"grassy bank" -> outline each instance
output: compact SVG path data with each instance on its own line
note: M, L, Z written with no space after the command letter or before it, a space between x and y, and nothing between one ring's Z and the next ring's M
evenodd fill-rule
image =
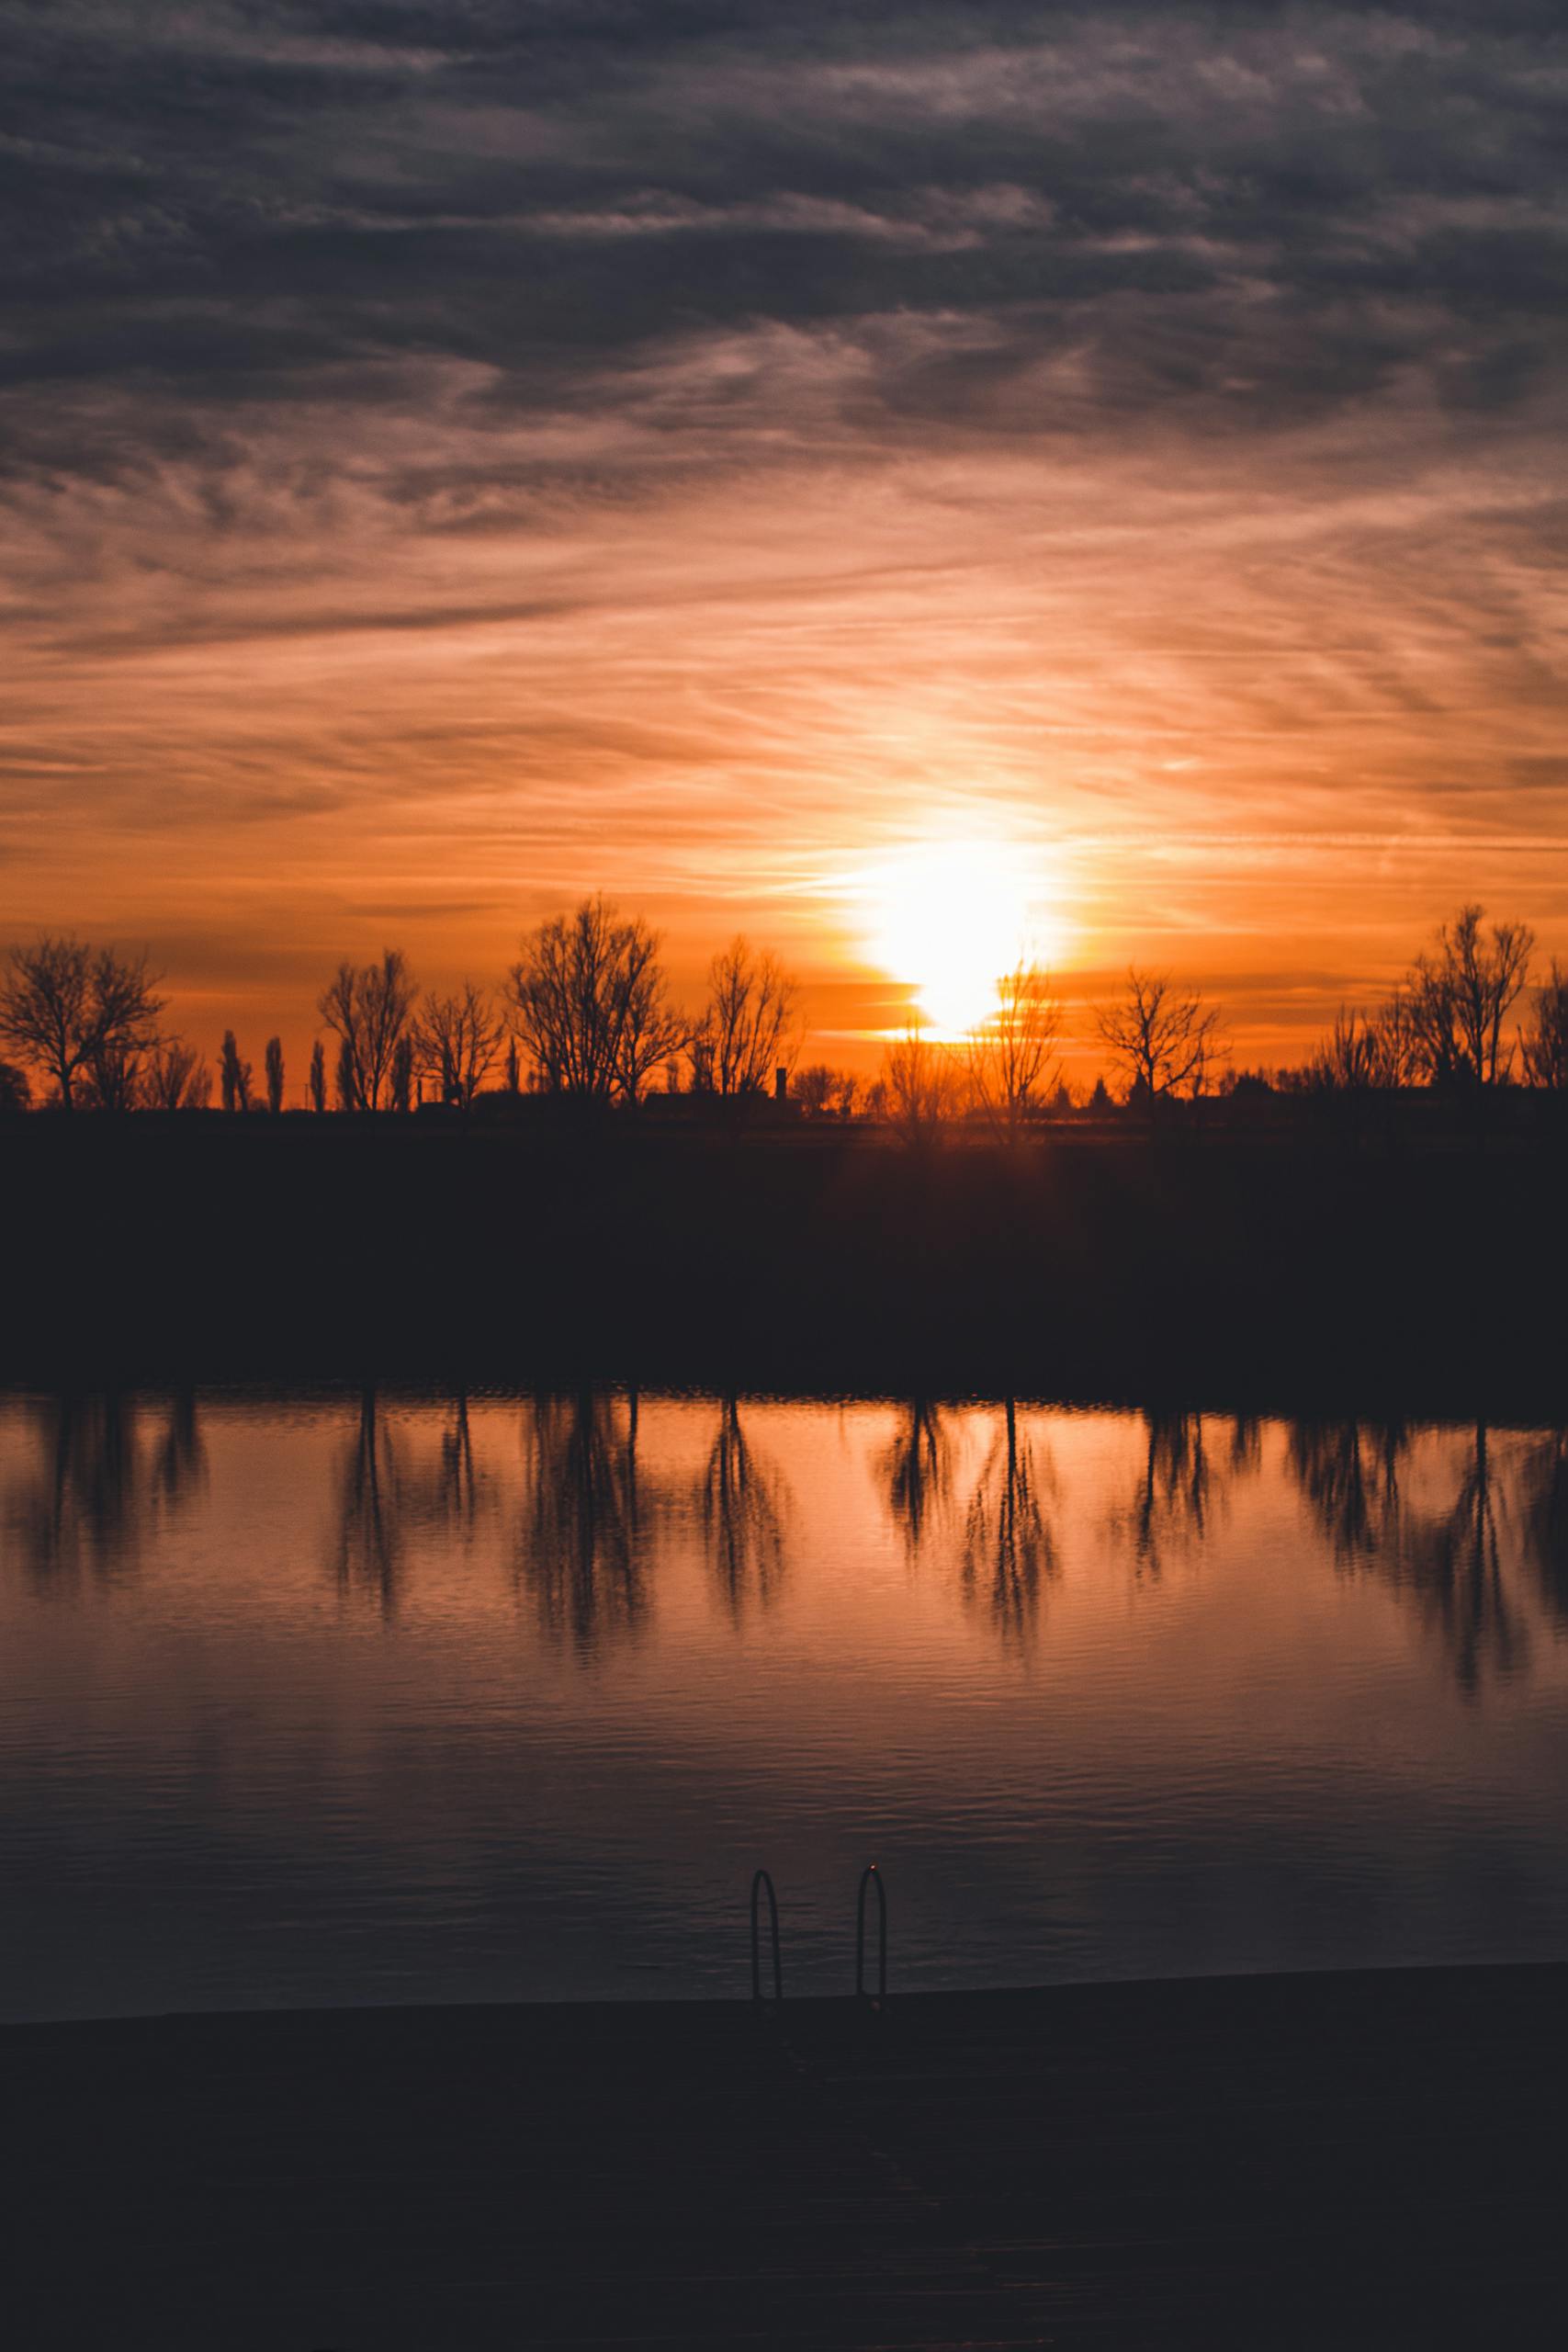
M774 1386L893 1388L1293 1403L1307 1396L1456 1413L1555 1410L1568 1390L1558 1335L1568 1293L1567 1150L1552 1137L1213 1132L1052 1137L1014 1151L972 1144L922 1154L868 1147L856 1134L478 1125L300 1118L12 1122L0 1141L10 1239L0 1373L9 1379L321 1377L548 1381L597 1377Z

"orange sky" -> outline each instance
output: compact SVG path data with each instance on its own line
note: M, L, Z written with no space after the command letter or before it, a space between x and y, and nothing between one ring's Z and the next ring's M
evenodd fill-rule
M1509 96L1490 50L1422 66L1321 11L1334 88L1297 49L1192 30L1114 49L1089 14L1049 79L1001 44L931 58L932 17L898 66L824 56L804 96L795 51L655 54L602 96L586 58L552 140L472 55L268 54L265 73L307 76L290 116L221 8L200 55L238 128L221 155L169 151L168 234L132 189L17 313L38 362L14 401L0 560L0 939L47 925L150 947L169 977L172 1021L210 1053L231 1022L254 1059L276 1028L301 1077L318 991L338 957L403 944L423 981L499 976L526 925L599 888L660 925L682 991L735 929L777 948L806 981L811 1058L869 1060L904 1000L870 959L855 877L908 844L979 837L1009 845L1048 925L1069 1003L1105 990L1129 958L1170 967L1222 996L1238 1061L1299 1057L1340 1001L1380 990L1461 899L1532 922L1546 951L1568 952L1563 576L1549 489L1560 473L1562 369L1529 258L1563 228L1530 181L1531 140L1469 155L1461 127ZM1280 212L1258 176L1292 141L1321 161L1325 137L1348 191ZM104 81L71 133L106 187L138 104ZM1161 153L1085 164L1110 101L1145 107ZM1424 164L1400 128L1418 85L1435 115ZM1248 108L1214 101L1224 70L1251 75ZM807 132L807 99L840 124L831 155ZM330 147L333 111L353 104L357 145Z

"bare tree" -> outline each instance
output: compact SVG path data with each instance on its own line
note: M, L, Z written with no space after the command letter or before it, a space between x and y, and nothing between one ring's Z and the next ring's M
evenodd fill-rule
M327 1087L324 1046L319 1038L313 1042L308 1078L308 1095L312 1110L319 1114L325 1112L327 1105Z
M1098 1012L1098 1030L1110 1053L1127 1076L1132 1094L1152 1105L1164 1099L1195 1098L1204 1091L1223 1049L1217 1009L1204 1004L1198 993L1179 993L1168 975L1149 974L1130 967L1122 1001Z
M285 1066L281 1039L276 1035L268 1039L265 1050L265 1066L268 1109L273 1116L279 1115L283 1110L285 1088Z
M9 1044L27 1064L43 1071L55 1085L62 1110L73 1108L77 1083L84 1072L117 1092L138 1057L155 1044L158 1014L164 1009L146 955L123 958L111 947L96 950L72 937L43 936L32 945L13 947L0 988L0 1040Z
M885 1050L882 1071L887 1117L901 1139L911 1146L929 1144L939 1139L944 1127L959 1114L963 1091L960 1072L950 1051L931 1040L916 1022Z
M26 1112L30 1106L31 1090L25 1071L9 1062L0 1061L0 1116L17 1114Z
M660 939L640 918L622 922L615 907L600 897L583 900L571 915L544 922L525 944L522 959L511 968L506 986L513 1029L546 1091L571 1093L601 1101L637 1102L649 1075L686 1044L688 1024L671 1005L658 956Z
M209 1069L195 1049L175 1037L160 1040L150 1054L141 1072L140 1101L143 1108L164 1112L208 1108L211 1099L212 1077Z
M406 1033L398 1040L393 1055L389 1080L390 1107L397 1113L409 1114L412 1104L415 1077L414 1046L412 1036Z
M824 1064L812 1064L797 1070L791 1080L790 1093L807 1117L852 1117L859 1091L859 1081L852 1074Z
M1553 958L1547 981L1537 990L1529 1025L1521 1036L1522 1061L1528 1081L1535 1087L1568 1091L1568 971Z
M1021 963L998 979L998 1011L970 1036L965 1052L972 1095L996 1133L1012 1141L1043 1111L1060 1069L1055 1048L1061 1027L1061 1010L1048 978L1037 965Z
M385 1107L391 1095L394 1058L408 1024L417 991L400 950L387 948L378 963L357 967L344 961L318 1002L321 1017L340 1040L339 1089L344 1109L375 1111Z
M1415 1057L1427 1082L1491 1088L1508 1081L1515 1047L1504 1040L1505 1019L1526 984L1535 938L1527 925L1513 923L1493 924L1489 942L1482 933L1483 909L1474 903L1464 906L1451 922L1439 928L1433 952L1416 959L1408 982L1408 1001Z
M771 1086L776 1068L793 1069L801 1043L795 1012L797 986L770 954L756 956L741 934L711 961L707 1001L687 1046L694 1091L734 1096L763 1092Z
M1410 1074L1408 1007L1402 991L1377 1012L1370 1014L1341 1007L1333 1025L1306 1067L1306 1084L1314 1092L1343 1093L1393 1090L1406 1081Z
M252 1107L253 1066L240 1056L233 1030L226 1030L223 1036L220 1066L220 1098L225 1113L248 1113Z
M437 1101L467 1111L496 1066L505 1029L486 992L466 978L457 993L446 996L426 994L413 1033L416 1061L421 1074L433 1081Z
M90 1057L84 1077L81 1100L85 1107L120 1114L138 1107L142 1091L143 1054L124 1040L101 1044Z

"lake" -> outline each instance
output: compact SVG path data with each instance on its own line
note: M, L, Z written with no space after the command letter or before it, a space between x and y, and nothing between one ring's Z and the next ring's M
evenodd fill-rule
M1003 1403L692 1396L206 1393L0 1396L0 1859L6 1894L0 2012L13 2019L248 2007L727 1995L749 1990L748 1886L760 1863L777 1882L786 1994L850 1989L858 1873L874 1857L886 1880L894 1990L1568 1955L1568 1439L1558 1430L1278 1421Z

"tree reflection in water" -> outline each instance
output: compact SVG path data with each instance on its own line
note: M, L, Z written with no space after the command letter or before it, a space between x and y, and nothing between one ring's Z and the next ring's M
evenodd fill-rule
M1053 1532L1045 1517L1043 1497L1053 1492L1055 1481L1048 1459L1042 1470L1029 1437L1020 1437L1015 1399L1005 1401L1002 1428L996 1437L968 1504L963 1556L963 1581L966 1600L987 1611L1006 1645L1026 1647L1035 1634L1041 1587L1060 1573Z
M494 1491L475 1459L467 1391L453 1393L434 1463L410 1448L406 1432L390 1420L374 1387L362 1393L357 1421L340 1464L332 1558L339 1586L370 1592L389 1616L395 1611L407 1565L410 1537L420 1533L449 1543L455 1535L465 1547L474 1538L481 1515L494 1508Z
M1528 1631L1507 1588L1502 1536L1511 1502L1507 1464L1498 1463L1496 1436L1480 1421L1463 1438L1457 1484L1448 1506L1435 1510L1412 1498L1412 1436L1403 1424L1343 1421L1292 1424L1289 1456L1304 1495L1340 1566L1378 1575L1414 1605L1446 1645L1461 1688L1473 1694L1488 1671L1506 1676L1518 1669L1529 1655ZM1532 1442L1517 1487L1526 1503L1523 1531L1529 1549L1537 1527L1550 1547L1554 1490L1551 1439ZM1532 1518L1532 1496L1542 1515Z
M518 1548L520 1572L536 1597L542 1623L550 1634L588 1651L607 1635L635 1636L647 1612L652 1508L639 1480L637 1455L637 1399L635 1390L624 1402L584 1386L568 1395L543 1395L531 1399L524 1413L525 1489Z
M442 1432L437 1488L442 1518L449 1524L470 1530L478 1518L482 1483L476 1469L467 1390L459 1390L453 1399L451 1418Z
M1409 1435L1402 1422L1366 1424L1358 1419L1298 1421L1291 1425L1288 1452L1292 1472L1336 1559L1344 1564L1397 1543L1401 1510L1400 1471Z
M1133 1537L1135 1574L1157 1579L1162 1575L1168 1545L1183 1546L1203 1540L1230 1476L1246 1464L1247 1421L1234 1424L1228 1464L1217 1466L1211 1453L1203 1414L1151 1410L1146 1413L1143 1467L1123 1520Z
M152 1489L158 1503L166 1512L176 1513L206 1485L208 1472L207 1454L194 1393L186 1388L176 1393L169 1406L164 1426L154 1444L152 1467Z
M57 1394L28 1408L36 1439L35 1466L8 1489L4 1502L6 1539L37 1580L82 1573L110 1578L134 1570L153 1504L167 1517L183 1510L205 1476L205 1453L194 1394L182 1390L162 1412L122 1390Z
M765 1610L778 1595L784 1568L784 1532L789 1511L788 1493L776 1475L757 1458L743 1430L737 1397L732 1393L721 1402L719 1425L700 1483L701 1514L709 1557L730 1613L739 1622L752 1599Z
M1475 1691L1486 1667L1505 1676L1516 1670L1528 1653L1528 1635L1505 1587L1499 1555L1499 1511L1503 1502L1494 1462L1494 1444L1485 1423L1477 1423L1467 1446L1458 1489L1448 1511L1411 1523L1406 1542L1394 1555L1427 1617L1437 1625L1452 1654L1457 1678L1467 1693Z
M880 1457L879 1473L891 1515L902 1530L910 1557L918 1554L927 1538L946 1523L952 1496L953 1456L953 1441L942 1408L927 1399L915 1397L900 1408L900 1420L894 1437Z
M1520 1488L1524 1544L1548 1607L1558 1623L1568 1623L1568 1433L1560 1429L1532 1439L1522 1468Z
M356 1426L347 1444L338 1476L338 1498L333 1557L339 1588L363 1589L375 1596L386 1616L395 1612L404 1547L402 1511L403 1464L396 1435L379 1407L374 1386L362 1391Z

